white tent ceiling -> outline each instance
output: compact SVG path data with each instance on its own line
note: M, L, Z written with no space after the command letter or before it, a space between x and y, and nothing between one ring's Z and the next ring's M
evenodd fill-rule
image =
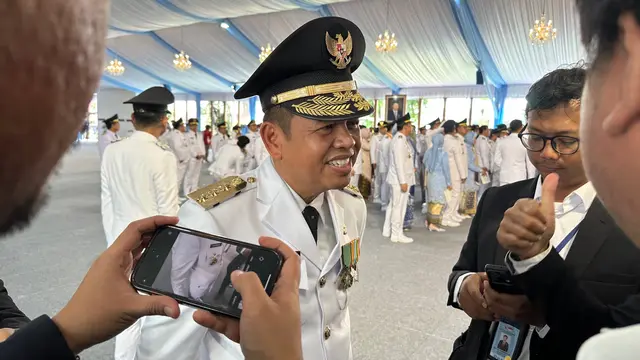
M112 0L107 61L118 55L127 69L121 77L104 76L101 88L120 87L135 91L155 85L168 84L176 93L200 94L205 98L228 98L234 84L243 83L258 66L257 51L268 43L275 46L299 26L316 17L332 15L348 18L361 28L367 40L366 61L354 75L360 87L376 93L392 93L388 88L403 88L402 92L430 94L453 87L475 89L476 65L456 21L452 4L460 0L293 0ZM467 0L478 29L501 76L510 85L532 83L545 73L562 65L574 63L585 57L580 43L577 18L572 0ZM541 47L531 45L527 39L528 29L544 10L553 20L560 33L556 41ZM378 34L387 28L395 33L399 43L397 52L387 55L376 52L374 44ZM182 50L190 55L194 65L188 72L178 72L172 65L174 52ZM220 28L221 21L230 24L230 29Z

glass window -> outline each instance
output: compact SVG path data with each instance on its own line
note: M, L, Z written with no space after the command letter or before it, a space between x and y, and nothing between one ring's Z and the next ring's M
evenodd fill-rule
M526 123L526 116L525 111L527 103L526 98L506 98L503 111L503 123L508 125L512 120L519 119Z
M251 119L250 120L249 107L249 101L247 100L241 100L243 101L239 101L239 113L240 125L247 125Z
M454 120L457 122L469 117L469 115L471 104L471 98L446 98L446 120Z
M419 100L417 99L408 99L407 102L407 111L410 115L411 116L411 120L417 127L417 123L419 112Z
M212 125L211 108L211 102L207 101L201 101L200 104L200 118L201 116L200 125L200 130L204 130L207 124L208 125Z
M227 101L225 102L226 114L226 119L228 124L231 124L231 127L238 125L238 101Z
M442 119L444 110L444 98L438 99L422 99L421 124L421 126L424 126L438 118Z
M177 120L181 118L182 118L185 124L188 118L187 115L187 102L183 100L178 100L174 103L175 107L174 118Z
M197 106L196 101L192 100L188 100L186 103L187 118L197 118Z
M473 103L471 119L471 124L480 125L480 126L485 125L489 126L491 128L493 127L494 119L494 112L493 105L490 99L486 98L474 98Z

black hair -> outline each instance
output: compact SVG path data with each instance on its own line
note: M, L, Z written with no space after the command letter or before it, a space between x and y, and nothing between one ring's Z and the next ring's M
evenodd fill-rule
M237 140L237 145L242 149L243 149L249 144L250 140L248 137L243 135L244 136L239 136Z
M205 129L211 129L211 125L207 125L206 124Z
M519 130L523 127L523 122L520 120L517 119L510 122L509 127L510 132L515 132Z
M527 104L525 113L528 119L530 111L541 111L552 110L561 105L566 105L572 100L579 100L581 97L586 78L586 71L581 63L574 67L555 70L547 74L531 86L526 96Z
M134 116L135 120L135 124L140 128L145 128L159 125L164 117L167 115L163 113L147 112L143 113L135 112L133 116Z
M589 53L591 59L596 65L600 59L609 57L612 53L616 44L620 38L620 30L618 24L619 17L625 13L632 12L635 16L636 20L640 25L640 2L636 0L576 0L577 7L580 15L582 41Z
M488 130L488 126L486 125L481 125L483 126L479 126L478 131L476 136L476 140L485 130Z
M452 120L448 120L443 124L442 125L445 134L450 134L454 132L457 127L457 123L456 122Z

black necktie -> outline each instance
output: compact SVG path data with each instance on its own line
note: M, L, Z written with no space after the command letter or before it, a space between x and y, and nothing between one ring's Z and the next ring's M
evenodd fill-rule
M310 229L316 243L317 243L317 230L318 226L319 214L317 210L314 207L310 206L306 206L302 213Z

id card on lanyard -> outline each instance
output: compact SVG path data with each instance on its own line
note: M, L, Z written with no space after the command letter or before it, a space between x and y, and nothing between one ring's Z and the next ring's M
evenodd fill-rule
M487 358L489 360L517 360L520 355L525 340L529 332L529 325L516 323L506 319L502 319L501 321L493 323L490 328L491 338L489 354Z

